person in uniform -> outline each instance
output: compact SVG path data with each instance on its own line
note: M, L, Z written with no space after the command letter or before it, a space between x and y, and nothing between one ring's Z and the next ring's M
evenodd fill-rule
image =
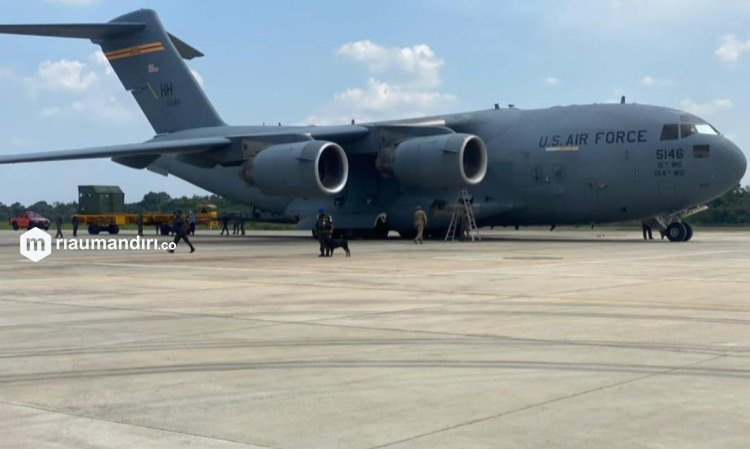
M229 234L228 225L229 219L229 215L228 213L224 213L221 218L222 226L221 232L220 235L224 235L225 230L228 236Z
M79 225L80 221L78 216L76 215L78 214L74 214L71 219L71 223L74 237L77 237L77 232Z
M464 210L461 215L461 240L466 241L471 239L470 231L471 233L470 222L468 212Z
M193 236L195 235L195 231L197 220L196 216L193 211L190 211L188 216L189 228L189 233L192 237Z
M143 225L144 221L142 212L140 210L137 215L136 223L137 225L137 235L142 236L143 236Z
M333 220L331 216L326 213L325 209L321 208L319 211L316 222L316 231L320 246L320 253L319 257L323 257L327 256L326 245L327 240L331 238L333 230Z
M424 240L423 237L424 229L427 224L427 217L426 213L422 210L421 206L417 206L413 218L414 226L417 232L417 234L414 240L415 244L422 244Z
M645 222L642 222L642 227L643 239L646 240L653 240L652 230L650 226Z
M174 228L174 234L175 236L174 241L175 247L182 239L189 245L191 254L195 251L194 247L191 243L187 236L187 228L185 220L182 216L181 210L178 210L175 215L175 218L173 222ZM171 249L167 251L174 254L174 249Z
M58 214L56 217L55 221L56 229L56 237L54 238L63 238L63 235L61 229L63 221L62 216Z

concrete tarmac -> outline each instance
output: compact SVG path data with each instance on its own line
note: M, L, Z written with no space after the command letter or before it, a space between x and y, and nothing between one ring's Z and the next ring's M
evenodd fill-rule
M486 231L484 243L427 242L419 247L409 241L351 242L352 257L317 258L317 243L305 232L253 232L244 237L222 237L207 231L195 236L196 254L181 244L174 255L159 251L56 251L36 264L19 256L18 232L0 231L0 448L163 448L168 447L235 448L747 448L750 443L750 233L697 230L692 243L642 242L639 230Z

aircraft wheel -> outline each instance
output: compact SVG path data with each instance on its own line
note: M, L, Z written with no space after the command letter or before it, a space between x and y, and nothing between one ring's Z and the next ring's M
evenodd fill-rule
M684 227L685 226L687 233L686 231L686 236L684 241L686 241L686 242L691 240L693 236L693 229L691 225L689 223L683 222Z
M16 231L19 229L18 223L14 221L13 221L11 225L13 230Z
M684 224L679 222L676 222L669 225L666 230L666 234L668 239L672 242L681 242L685 241L688 232L687 228Z
M379 240L387 239L389 231L387 227L383 228L376 228L372 230L368 233L368 238Z
M413 230L409 230L407 231L398 231L400 238L406 240L412 240L416 237L417 233L417 232Z

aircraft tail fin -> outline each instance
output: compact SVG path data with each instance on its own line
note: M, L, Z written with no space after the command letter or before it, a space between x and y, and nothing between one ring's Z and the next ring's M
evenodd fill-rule
M196 78L183 60L203 56L199 51L172 35L167 33L155 11L146 9L141 9L116 18L107 23L93 24L17 25L0 25L0 33L89 39L100 46L126 90L131 92L157 134L162 134L185 129L225 125L204 93Z

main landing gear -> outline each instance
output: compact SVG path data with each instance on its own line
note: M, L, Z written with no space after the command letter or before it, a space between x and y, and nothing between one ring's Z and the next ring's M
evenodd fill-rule
M684 222L674 222L669 225L666 229L665 234L669 241L674 242L685 242L690 241L693 235L693 229L688 223Z

